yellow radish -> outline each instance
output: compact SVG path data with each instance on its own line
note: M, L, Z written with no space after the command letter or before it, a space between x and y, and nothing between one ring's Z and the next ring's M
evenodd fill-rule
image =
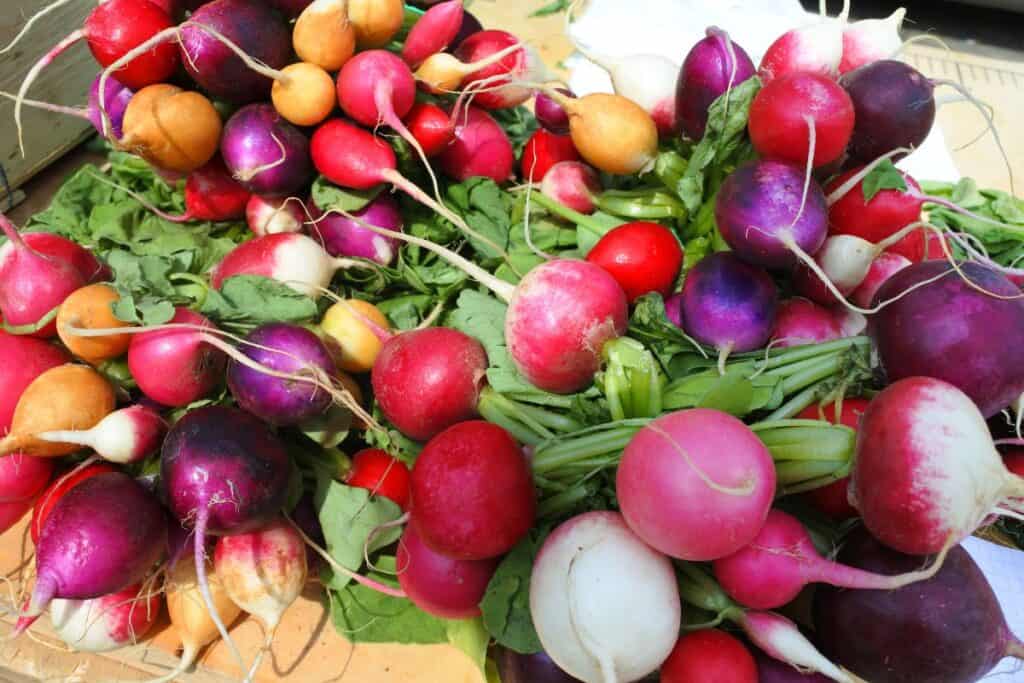
M320 326L326 338L324 340L334 356L339 369L349 372L366 372L371 369L385 339L388 335L389 322L382 312L374 305L362 300L350 299L341 301L331 306L323 316Z
M80 288L67 297L59 308L57 316L57 331L61 340L71 353L82 360L94 365L119 357L126 353L132 337L128 334L99 337L86 337L66 333L66 328L92 329L130 327L130 323L125 323L114 316L111 306L119 300L119 295L113 287L104 283L96 283Z
M356 32L349 18L345 0L316 0L306 7L296 21L292 34L293 47L301 60L318 66L327 71L337 72L355 52Z

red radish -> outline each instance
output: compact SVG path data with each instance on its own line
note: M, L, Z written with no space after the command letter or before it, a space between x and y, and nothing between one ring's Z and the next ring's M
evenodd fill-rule
M54 468L54 459L34 457L16 453L0 458L0 503L9 503L23 501L30 501L48 484Z
M0 534L2 534L19 522L32 505L31 499L18 501L0 503Z
M771 341L773 347L782 348L804 344L821 343L845 337L839 320L834 312L805 299L794 298L783 302L779 306Z
M98 260L94 253L71 240L51 233L34 232L21 234L23 242L35 251L54 260L68 261L87 283L93 283L112 280L113 275L109 267Z
M301 232L306 216L300 200L292 198L267 197L256 194L252 194L247 201L245 209L245 217L250 230L258 237L271 234Z
M844 154L854 128L854 108L849 96L833 79L819 73L801 71L790 73L770 81L755 96L750 108L749 129L752 143L761 156L801 164L806 162L813 135L814 144L813 167L821 167L837 160Z
M496 557L507 552L521 540L533 524L536 504L530 468L519 446L503 428L478 419L455 424L428 441L414 464L411 481L412 505L411 523L425 544L436 551L454 559L481 560Z
M941 561L933 562L930 568L897 575L874 574L828 560L819 555L810 536L799 520L781 511L772 510L755 539L732 555L715 560L713 567L716 579L729 596L744 606L756 609L774 609L791 602L808 583L824 583L841 587L859 589L892 590L929 578L939 569Z
M479 605L500 559L468 560L451 558L432 549L420 538L413 525L408 525L404 531L398 545L396 560L399 583L410 600L420 609L434 616L446 619L471 619L480 615Z
M764 523L775 493L775 470L769 451L750 429L735 417L715 410L698 408L668 413L647 424L633 437L624 451L616 476L616 489L622 513L631 528L652 547L673 557L693 561L708 561L731 554L751 541Z
M0 329L0 386L5 387L0 394L0 435L5 435L10 428L15 408L22 393L39 375L46 371L69 361L68 355L60 348L44 341L22 336L10 335Z
M677 127L691 140L700 140L704 135L709 109L713 102L726 92L749 79L755 72L755 67L744 49L732 41L727 33L716 27L709 27L705 38L699 41L690 49L679 72L676 88Z
M378 495L393 501L407 512L410 501L410 471L404 463L383 450L368 448L357 452L352 459L352 466L345 478L345 483L350 486L367 489L374 495Z
M581 214L592 214L596 209L593 197L602 191L600 178L594 169L580 161L562 161L551 166L543 177L540 189L544 195Z
M848 296L849 300L859 307L870 308L878 290L888 278L904 268L911 265L911 261L898 253L883 252L873 260L867 274L859 286Z
M72 443L91 448L103 459L121 464L138 462L158 449L167 429L167 423L151 408L139 404L112 412L89 430L69 430L45 432L35 435L40 440L62 443Z
M538 92L534 104L535 115L539 125L546 130L556 135L564 135L569 133L569 118L567 112L556 102L543 92ZM576 97L572 92L564 88L558 88L557 91L566 96L572 98Z
M716 628L690 632L681 636L669 656L661 666L659 683L689 683L697 681L712 680L716 683L758 683L758 669L751 652L736 638Z
M622 288L630 302L650 292L658 292L665 298L674 288L682 265L683 251L672 231L660 224L643 221L637 221L617 226L603 236L587 254L586 260L599 266L610 274Z
M543 80L543 66L536 54L509 32L498 30L483 30L469 36L455 50L455 56L464 62L471 64L485 59L496 53L519 46L496 63L473 71L462 80L463 90L474 90L474 86L487 86L486 90L482 89L475 93L474 104L486 109L499 109L513 107L523 103L533 94L530 88L516 83Z
M1004 464L1010 472L1018 476L1024 477L1024 450L1016 449L1002 455Z
M237 182L230 174L221 159L216 158L204 166L189 174L185 187L186 220L223 221L238 220L244 217L251 193Z
M852 234L872 243L878 243L907 226L920 220L923 202L919 184L908 174L900 172L909 189L905 192L897 189L882 189L875 194L870 201L865 201L863 186L863 177L856 181L852 180L863 173L865 167L856 167L837 177L825 187L829 205L829 234ZM887 249L891 252L899 254L913 261L921 260L923 249L923 231L915 231Z
M0 214L0 228L9 240L0 249L0 313L6 325L35 327L43 323L39 328L30 332L34 336L47 338L56 335L56 323L50 315L68 295L86 284L85 279L72 263L58 257L48 257L29 246L6 217Z
M56 503L70 490L87 479L98 475L117 471L112 465L100 462L85 466L60 475L40 495L35 502L30 527L30 532L33 544L38 545L40 536L45 522Z
M1024 497L1024 478L1008 473L992 442L985 420L971 399L956 387L941 380L924 377L913 377L893 382L873 399L861 422L852 474L851 498L872 534L885 545L905 553L920 555L944 551L975 531L988 515L1010 505L1009 499Z
M452 116L456 118L453 141L437 156L444 174L458 181L464 181L473 176L482 176L490 178L498 183L505 183L514 176L515 158L513 148L503 128L486 112L476 107L469 107L464 112Z
M155 623L160 613L161 597L153 591L147 596L141 593L144 589L141 584L133 584L119 591L88 600L54 599L50 605L50 620L54 630L65 644L77 651L84 652L105 652L137 644L145 636Z
M838 69L839 73L843 74L870 63L895 57L899 52L903 44L899 32L906 13L905 8L899 7L889 17L882 19L866 19L850 23L843 28L842 42L843 46L842 57Z
M408 33L401 51L401 57L410 67L415 69L429 56L444 50L454 41L462 25L463 17L463 9L462 0L449 0L433 6L419 18Z
M580 157L573 144L570 136L553 134L540 127L530 138L524 147L520 161L521 176L528 182L536 182L545 177L549 169L556 163L570 161L579 161Z
M410 132L420 145L427 157L433 157L439 154L453 141L455 133L455 122L440 106L427 102L419 102L414 104L405 118L405 123Z
M823 17L814 23L788 31L773 42L767 49L758 68L758 75L766 85L776 78L798 71L808 71L834 77L837 73L843 54L843 26L846 20L837 20Z
M849 477L847 476L825 486L807 492L802 496L807 502L820 512L834 519L843 520L859 516L858 511L849 503L848 496ZM841 403L832 403L823 406L815 405L809 406L795 416L800 419L812 419L825 420L834 424L841 424L857 431L860 419L869 404L868 399L847 397L842 399Z
M151 399L166 406L183 407L207 395L216 386L223 376L226 360L222 351L205 343L201 332L191 329L168 329L144 332L133 337L128 354L129 369L140 390ZM203 316L188 309L178 307L170 323L213 328L212 323Z

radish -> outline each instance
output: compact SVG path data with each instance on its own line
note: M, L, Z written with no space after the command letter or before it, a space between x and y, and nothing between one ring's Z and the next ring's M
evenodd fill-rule
M325 213L313 204L310 213L313 219L310 231L313 238L321 243L330 256L364 258L385 266L393 262L398 252L398 241L373 232L361 226L361 222L394 231L402 231L404 223L398 203L386 193L382 193L361 209L352 212L353 220L340 213Z
M98 133L103 134L102 111L105 111L110 120L111 132L115 138L120 139L122 135L122 124L124 113L135 91L114 78L108 78L105 84L105 91L101 108L99 91L101 76L97 75L90 87L87 114L88 118Z
M459 100L474 100L477 95L509 90L512 86L499 85L509 81L500 70L502 64L509 65L509 59L525 49L522 43L516 42L467 64L454 55L446 52L439 52L429 56L415 71L415 78L421 88L435 95L442 95L457 92L462 84L474 74L480 71L492 68L499 69L498 73L463 86ZM537 58L527 51L528 59L536 62ZM500 107L488 107L494 109Z
M841 75L865 65L881 60L893 58L899 53L903 45L899 32L906 13L906 9L901 7L895 10L889 17L881 19L866 19L850 23L843 28L842 41L843 45L842 58L837 69Z
M256 364L251 366L233 357L227 368L227 384L239 407L273 425L280 426L294 425L325 412L332 402L332 394L320 385L329 386L330 379L336 372L335 364L327 348L317 335L303 327L282 323L267 323L248 333L238 352ZM306 382L297 380L308 377ZM275 372L269 374L267 368Z
M845 337L840 320L834 312L805 299L793 298L781 303L778 308L775 325L771 335L771 345L776 348L783 348L805 344L823 343Z
M531 616L542 646L560 668L583 681L636 681L655 671L670 654L679 634L681 613L677 580L670 561L641 540L616 512L595 511L576 516L558 526L546 539L534 561L529 592Z
M32 505L31 499L0 503L0 534L4 533L19 522ZM33 623L36 619L32 618L27 620L29 624Z
M351 468L345 476L344 483L350 486L367 489L374 495L389 498L407 512L410 505L410 471L404 463L383 450L368 448L358 452L352 457Z
M463 9L462 0L449 0L435 5L429 9L418 19L409 32L401 51L401 58L412 68L416 68L429 56L442 51L452 44L461 29L463 21Z
M62 349L41 340L20 336L10 335L0 329L0 384L4 389L0 394L0 435L6 434L10 427L17 403L25 389L38 377L47 370L66 363L69 359L67 355Z
M133 96L126 109L122 123L123 137L115 143L143 158L162 173L167 182L176 182L179 174L187 174L203 166L216 155L223 128L220 115L211 101L198 92L186 91L172 84L155 84L142 89ZM101 91L104 78L115 68L116 62L101 76Z
M599 266L610 274L621 287L631 303L648 292L658 292L665 298L674 287L682 266L683 252L675 235L671 230L659 224L645 221L636 221L617 226L603 235L587 254L586 260Z
M195 571L203 601L214 623L242 670L247 670L219 615L206 578L205 543L207 534L240 534L260 528L276 515L285 501L289 467L289 457L284 447L262 422L241 410L217 406L207 406L191 411L176 423L165 440L160 461L160 485L171 512L177 520L194 529Z
M353 23L349 21L348 4L343 0L314 0L305 7L297 18L292 33L292 43L298 57L304 62L315 65L328 72L335 72L341 69L354 53L356 40L356 31Z
M862 680L841 669L819 652L803 635L795 624L785 617L772 612L745 611L735 619L752 643L774 659L785 662L800 672L817 672L838 683L864 683Z
M477 106L487 109L498 109L514 107L523 103L531 97L532 91L525 83L543 80L546 72L538 55L512 34L502 30L483 30L470 35L455 49L454 56L468 64L479 62L505 50L513 50L497 62L482 68L475 69L463 78L461 85L464 90L474 90L485 85L489 88L475 92L474 101Z
M750 58L744 49L732 41L726 32L716 27L709 27L706 36L692 47L679 71L676 86L677 127L692 140L699 140L703 137L711 104L723 94L753 76L756 70Z
M766 272L743 262L728 252L719 252L707 256L697 263L687 274L681 295L680 308L683 327L694 339L719 349L721 356L720 368L724 368L724 358L734 351L744 352L763 347L768 340L774 327L778 296L775 284Z
M639 537L659 551L676 558L694 561L706 561L729 555L752 541L764 523L775 493L776 475L770 452L751 430L735 417L715 410L698 408L668 413L647 424L631 439L622 456L616 478L616 491L623 516Z
M568 135L556 135L542 128L537 129L524 146L520 161L520 168L523 178L530 182L536 182L545 177L549 169L557 163L571 161L579 161L580 157Z
M1024 658L1024 645L1008 628L1000 604L980 568L962 547L954 546L950 551L941 569L930 579L893 591L842 590L823 586L814 593L813 614L815 629L824 651L841 664L868 680L898 683L969 683L984 679L1000 660L1006 656ZM867 571L883 574L896 574L915 570L921 566L922 557L904 555L884 547L861 529L849 535L839 556L840 560Z
M972 262L960 264L956 273L948 262L935 260L911 265L889 277L875 295L875 301L897 299L873 316L871 332L883 367L890 381L915 376L933 377L947 381L968 395L978 406L984 416L990 417L1015 402L1024 390L1024 351L1004 342L1024 332L1024 300L1019 298L1020 289L1000 274Z
M830 679L819 673L805 672L764 654L759 650L755 650L755 657L759 683L828 683Z
M504 647L498 647L498 653L496 657L496 664L502 683L579 683L579 679L573 677L563 671L544 651L528 654L523 654Z
M405 18L405 10L403 0L348 0L347 4L348 18L354 29L358 47L362 49L385 47L401 29Z
M412 512L411 523L424 543L435 551L454 559L483 560L499 556L511 550L531 528L535 514L535 495L529 466L519 446L502 427L479 420L470 420L453 425L432 438L418 456L411 473Z
M30 603L21 616L32 617L41 613L54 598L90 599L118 591L144 578L163 553L166 546L166 517L156 498L130 477L119 473L99 474L80 483L59 499L44 524L36 551L37 576Z
M800 71L786 74L767 83L754 97L749 112L749 130L752 144L761 156L794 163L805 163L813 137L815 143L812 166L821 167L835 162L844 154L854 129L854 107L849 95L831 78L818 73Z
M296 199L263 196L256 194L252 194L246 204L245 211L245 219L251 231L258 237L271 234L301 232L306 215L302 207L302 202Z
M537 92L534 104L534 112L538 123L542 128L555 135L564 135L570 133L568 113L556 102L543 92ZM558 92L567 97L575 99L576 97L571 91L565 88L557 88Z
M814 271L802 263L797 266L793 276L793 286L795 292L823 305L830 305L836 303L838 299L826 282L830 283L844 298L859 286L865 279L875 258L882 252L882 248L856 236L841 234L827 237L813 258L817 267Z
M418 608L431 615L446 619L469 619L480 616L479 604L498 565L499 559L468 560L451 558L432 549L419 537L414 526L406 526L398 545L396 560L400 585L408 597Z
M846 22L845 14L838 19L822 17L808 25L787 31L770 45L764 53L757 72L763 83L767 84L776 78L795 72L812 72L832 77L836 76L843 56L843 28Z
M934 562L930 568L890 576L863 571L822 558L818 553L810 536L799 520L781 511L771 510L764 526L752 542L733 554L716 560L713 565L715 577L729 596L746 607L758 609L775 609L793 601L808 583L823 583L848 588L882 590L893 590L931 577L939 568L941 560Z
M0 247L0 315L6 325L16 327L25 326L27 332L35 336L47 338L56 335L56 326L53 318L56 314L56 309L67 296L86 284L86 280L70 261L57 257L49 257L30 247L6 217L0 214L0 229L9 240Z
M469 11L464 9L462 16L462 22L459 31L454 39L450 43L449 51L457 47L467 38L473 34L483 30L481 22Z
M122 464L139 462L158 449L167 429L167 423L152 409L143 405L135 405L112 412L91 428L86 430L62 430L37 433L36 438L47 442L76 444L90 448L105 460Z
M88 600L75 600L55 599L50 604L49 614L53 629L65 644L77 651L88 652L105 652L137 644L150 630L159 616L161 600L158 594L141 595L144 589L141 584L133 584L119 591Z
M0 457L0 503L10 503L22 501L31 501L48 484L54 469L53 460L48 458L40 458L29 456L19 453L15 453L4 457Z
M188 175L184 192L186 211L181 220L228 221L240 220L245 217L246 207L252 193L232 177L221 159L216 158Z
M224 128L220 144L220 150L225 164L232 175L245 189L255 193L275 195L288 195L305 185L312 173L309 154L309 140L296 128L282 118L269 104L252 104L240 109L231 116Z
M129 369L139 388L146 396L160 404L173 407L183 407L209 394L222 378L226 360L222 351L206 343L201 332L184 329L163 329L144 332L133 337L127 357ZM170 323L213 328L212 323L204 317L186 308L178 307Z
M403 120L407 127L422 149L427 157L434 157L439 154L454 140L455 128L455 121L438 105L428 102L416 102Z
M339 300L326 311L321 319L320 326L325 341L339 368L347 372L366 372L374 368L383 346L391 337L389 320L377 307L366 301L358 299ZM426 342L427 336L422 339Z
M593 198L602 191L600 178L594 169L580 161L562 161L551 166L543 177L540 189L544 195L581 214L591 214L597 209Z
M1024 479L1008 472L993 444L983 417L969 397L950 383L927 377L912 377L893 382L873 399L861 421L851 482L851 499L871 533L887 546L906 553L918 555L945 551L975 531L989 514L1006 509L1017 510L1010 499L1024 496Z
M52 233L34 232L21 234L21 240L33 250L54 260L68 261L87 283L93 283L112 280L113 275L109 267L97 259L94 253L71 240Z
M475 176L489 177L497 183L505 183L513 177L515 164L514 150L503 128L486 112L476 107L468 107L463 114L451 114L456 119L452 140L437 157L444 174L461 182Z
M80 483L96 475L118 471L114 466L104 462L97 462L83 467L78 467L57 477L40 495L35 501L29 528L33 544L38 546L40 536L46 520L56 504L65 494Z
M802 496L813 508L832 519L841 520L851 519L859 516L858 511L850 505L848 498L849 476L844 476L830 484L808 491ZM825 405L811 405L796 415L797 419L817 419L847 426L856 431L859 427L860 419L869 404L868 399L844 397L839 401Z
M255 0L215 0L200 7L180 29L180 46L183 63L191 78L212 96L238 104L243 104L268 98L271 88L271 81L266 75L256 72L220 38L227 38L253 59L273 69L282 69L291 59L291 41L287 26L277 14L263 3Z
M758 668L751 652L736 638L718 629L705 629L691 632L681 636L667 659L661 666L660 683L689 683L694 681L713 680L717 683L758 683Z

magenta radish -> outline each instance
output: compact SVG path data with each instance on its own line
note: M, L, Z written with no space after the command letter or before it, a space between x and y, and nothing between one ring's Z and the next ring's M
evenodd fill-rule
M225 221L239 220L245 216L246 207L251 195L250 191L234 179L221 159L217 158L189 174L185 187L185 196L186 212L183 220Z
M483 30L468 36L457 48L454 53L457 58L468 64L479 62L505 50L513 50L497 62L475 70L465 76L461 83L463 90L475 91L473 102L484 109L499 109L513 107L523 103L531 97L532 91L527 83L544 80L545 70L537 54L512 34L502 30Z
M812 72L833 77L837 74L843 55L843 28L846 18L838 19L822 17L813 23L787 32L774 41L767 49L758 68L758 74L765 85L774 79L797 71Z
M21 234L22 241L38 253L57 261L68 261L88 284L112 280L113 276L109 267L98 260L94 253L69 239L52 233L35 232Z
M382 193L363 208L353 212L351 218L339 213L325 213L313 204L311 208L312 222L310 229L311 236L323 245L328 254L337 257L365 258L382 265L391 265L398 253L398 241L379 234L361 226L361 222L393 231L402 231L404 223L398 203L386 193Z
M1015 402L1024 390L1024 349L1004 341L1017 338L1024 330L1024 299L1019 298L1020 289L1002 275L983 266L970 262L959 264L957 273L946 260L933 260L910 265L888 278L875 295L876 302L898 298L873 316L871 333L882 365L890 381L915 376L933 377L951 383L970 397L987 418Z
M760 650L755 650L754 654L758 673L758 683L828 683L830 679L819 673L802 671L783 662L763 654Z
M54 599L50 604L49 612L51 624L58 637L67 645L77 651L86 652L106 652L137 644L151 629L160 614L160 596L155 593L143 595L144 588L142 584L133 584L119 591L91 599L83 600Z
M837 563L820 556L805 528L796 518L781 511L771 510L764 526L752 542L733 554L716 560L713 565L715 578L730 597L746 607L765 610L781 607L793 600L808 583L824 583L845 588L883 590L893 590L931 577L940 567L936 562L931 568L894 575L875 574Z
M13 503L23 501L30 501L46 486L50 479L54 468L54 462L52 458L35 457L17 453L0 458L0 503Z
M879 288L894 274L911 265L911 261L900 254L884 252L873 260L867 274L859 285L849 296L850 301L861 308L869 308Z
M271 234L301 232L306 216L301 200L294 198L285 198L265 196L254 194L249 199L245 208L245 216L247 224L252 232L258 237Z
M843 28L842 43L842 58L837 69L841 75L860 67L877 61L894 58L899 52L903 44L899 32L906 13L905 8L899 7L889 17L881 19L866 19L850 23Z
M678 637L681 620L679 590L672 563L639 538L616 512L595 511L576 516L558 526L546 539L534 561L529 592L531 617L543 648L559 667L574 677L586 681L636 681L655 671L669 655Z
M756 70L750 58L743 48L732 41L726 32L716 27L709 27L706 36L692 47L679 71L676 86L676 105L677 127L692 140L698 140L703 137L708 115L708 109L717 98L754 75Z
M167 526L164 512L156 498L129 476L117 472L97 475L75 486L57 502L44 523L36 553L37 577L30 604L21 616L32 617L41 613L54 598L91 599L121 590L128 585L141 581L165 551Z
M546 196L573 210L583 214L591 214L597 209L593 198L602 191L601 181L596 171L585 163L577 161L561 161L550 167L542 179L540 191Z
M417 607L431 615L446 619L470 619L480 615L479 604L498 565L499 559L469 560L451 558L430 548L417 534L414 525L407 525L399 542L396 557L396 565L400 585L408 597Z
M673 557L694 561L708 561L731 554L754 539L764 523L775 493L775 472L770 453L753 432L735 417L712 409L693 409L674 412L659 417L638 431L624 451L616 476L616 489L622 513L631 528L652 547Z
M0 503L0 534L3 534L21 520L29 510L33 507L33 503L31 499ZM26 628L39 617L31 618L24 619L27 623Z
M462 0L447 0L431 7L418 19L409 32L401 51L401 58L414 70L429 56L444 50L453 43L462 26L464 13Z
M10 428L17 403L25 389L40 375L46 371L69 361L69 356L60 348L42 340L9 334L0 329L0 384L4 389L0 394L0 435L5 435Z
M90 448L103 459L123 464L138 462L158 449L167 429L167 424L160 415L150 408L142 405L134 405L111 413L89 430L69 430L45 432L35 435L40 440L61 443L72 443Z
M558 135L564 135L569 133L569 118L567 112L556 102L543 92L538 92L534 104L535 115L539 125L549 132ZM576 97L571 91L565 88L558 88L557 91L566 96L572 98Z
M798 167L776 161L760 160L741 165L723 183L717 196L715 207L716 222L723 237L738 257L749 263L767 268L782 268L794 266L799 258L808 258L819 249L827 236L827 209L825 197L820 187Z
M183 407L209 394L218 383L223 375L226 360L222 351L205 343L202 332L191 329L162 329L144 332L133 337L127 356L129 369L139 388L146 396L160 404L173 407ZM176 324L186 324L200 329L206 327L213 329L212 323L204 317L188 309L179 307L170 322Z
M945 381L928 377L910 377L892 383L872 400L861 420L851 480L850 496L872 534L884 544L901 552L918 555L941 552L974 532L988 515L1006 509L1015 510L1010 499L1024 496L1024 479L1008 472L992 441L982 414L966 394Z
M772 346L778 348L831 341L845 337L840 320L834 312L805 299L796 297L783 302L779 305L775 327L772 332L771 339Z
M252 0L215 0L205 4L195 12L180 30L180 38L182 61L190 76L206 91L217 98L240 104L268 98L272 83L268 77L251 69L233 50L215 35L204 29L208 27L225 37L254 59L273 69L282 69L291 59L291 39L287 26L277 14L263 3Z
M414 104L404 122L423 150L427 157L434 157L442 151L454 138L455 121L439 105L429 102L419 102Z
M110 121L110 129L112 136L119 140L122 135L122 123L125 110L135 91L130 89L115 78L108 78L105 84L102 108L100 102L99 89L101 76L97 75L90 86L87 115L90 121L99 134L103 135L103 125L101 111L105 111Z
M513 148L503 128L486 112L476 107L468 107L464 113L454 114L455 119L454 138L437 157L444 174L460 182L474 176L482 176L490 178L498 183L505 183L514 176L515 156Z
M288 195L302 187L310 178L312 171L309 154L309 141L301 131L285 120L269 104L251 104L235 112L225 125L220 145L221 153L225 164L235 179L250 192L273 195Z

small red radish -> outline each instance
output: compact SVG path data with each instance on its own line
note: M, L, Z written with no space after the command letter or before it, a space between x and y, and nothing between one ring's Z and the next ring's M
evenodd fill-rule
M956 387L941 380L924 377L912 377L894 382L876 396L861 420L852 475L851 498L872 535L887 546L905 553L920 555L944 551L975 531L987 516L1008 503L1008 499L1024 497L1024 479L1007 471L992 442L984 417L970 398Z
M538 92L534 104L535 115L540 126L552 133L558 135L564 135L569 133L569 118L567 112L556 102L543 92ZM576 97L572 92L564 88L558 88L557 91L566 96L572 98Z
M650 292L658 292L665 298L674 288L682 265L683 251L672 231L660 224L643 221L637 221L617 226L603 236L587 254L586 260L599 266L610 274L622 288L630 302Z
M761 156L801 164L806 163L813 135L814 145L813 167L821 167L837 160L844 154L854 128L854 113L853 104L845 90L829 77L817 72L791 72L770 81L755 96L750 108L749 129L752 143Z
M842 42L843 46L842 57L838 69L841 75L876 61L893 58L898 54L903 44L899 32L907 10L901 7L893 12L889 17L881 19L866 19L850 23L843 28Z
M863 186L863 166L845 172L826 185L825 191L829 205L829 234L852 234L872 243L878 243L907 226L920 220L924 197L917 182L908 174L900 172L908 187L907 191L886 188L878 191L870 200L866 202ZM888 247L887 251L899 254L913 261L921 260L923 253L923 231L917 231L908 235L896 244Z
M189 174L185 187L186 213L182 220L229 221L242 219L245 215L247 203L250 199L251 193L234 179L228 171L221 159L215 158L204 166Z
M98 462L61 474L45 489L35 501L30 526L30 532L33 544L38 545L40 536L45 522L56 503L69 491L80 483L94 476L101 474L118 471L111 465L103 462Z
M860 307L865 308L871 307L876 293L888 278L912 263L909 259L897 253L884 252L873 260L867 274L859 286L848 297L851 302Z
M435 5L426 11L415 23L406 38L401 51L401 57L410 67L415 69L429 56L442 51L452 44L461 29L464 13L462 0L449 0Z
M736 638L723 631L714 628L690 632L681 636L669 656L661 666L659 683L692 683L698 681L712 680L716 683L758 683L758 668L749 650Z
M43 432L35 436L40 440L62 443L72 443L91 448L103 459L121 464L138 462L158 449L167 429L167 423L151 408L141 405L135 405L111 413L89 430L68 430Z
M106 652L137 644L145 636L155 623L160 613L161 599L159 594L142 595L143 585L133 584L119 591L88 600L55 599L51 602L49 613L53 629L65 644L77 651L86 652Z
M703 137L708 117L708 110L714 101L726 92L747 80L755 74L755 68L746 51L732 40L726 32L716 27L708 27L707 36L699 41L690 49L679 72L676 87L676 98L677 126L690 140L699 140Z
M488 113L478 107L468 107L465 112L454 114L455 124L452 140L437 157L444 174L460 182L475 176L488 177L498 183L505 183L514 176L515 159L513 147L504 130Z
M731 554L751 541L763 526L775 492L775 470L769 451L750 429L735 417L715 410L698 408L669 413L654 420L637 432L624 451L616 476L616 489L622 512L631 529L653 547L673 557L693 561L708 561Z
M486 85L488 89L475 92L474 102L477 106L487 109L497 109L513 107L523 103L532 95L531 88L516 83L543 80L544 69L539 57L527 46L521 44L520 40L510 33L499 30L483 30L469 36L456 49L454 55L467 64L478 62L507 49L514 49L496 63L475 70L464 78L461 85L464 90L474 90L475 85Z
M496 557L507 552L519 542L533 524L536 504L530 469L520 447L503 428L478 419L455 424L431 439L413 464L411 483L412 503L411 523L425 543L434 550L455 559L480 560Z
M779 306L771 339L773 347L782 348L804 344L821 343L845 337L837 316L833 312L806 299L794 298L783 302Z
M23 336L11 335L0 329L0 385L4 388L0 395L0 435L4 435L9 430L18 400L26 388L43 372L68 362L70 357L60 348L41 340Z
M600 178L595 170L583 162L575 161L562 161L551 166L543 177L540 189L544 195L581 214L591 214L597 209L593 198L602 191Z
M404 463L381 449L368 448L358 452L353 456L351 468L345 477L345 483L350 486L366 489L374 495L381 496L393 501L407 512L410 502L410 471Z
M408 525L404 531L398 545L396 560L399 583L406 595L418 608L431 615L445 619L471 619L480 615L479 604L498 565L499 559L470 560L451 558L432 549L420 538L413 525Z
M0 503L9 503L21 501L30 501L49 483L54 467L54 460L50 458L41 458L29 456L19 453L15 453L0 458Z
M1015 449L1002 455L1004 464L1010 472L1020 477L1024 477L1024 449Z
M404 122L412 135L420 145L427 157L433 157L439 154L454 140L455 132L455 121L438 105L427 102L419 102L414 104L405 118Z
M788 31L773 42L767 49L758 68L758 74L765 85L776 78L798 71L808 71L834 77L837 73L843 56L843 26L846 20L838 20L822 17L814 23Z
M250 230L258 237L271 234L301 232L306 216L300 200L293 198L266 197L256 194L252 194L247 201L245 209L245 217Z
M542 128L538 128L524 146L520 161L520 172L525 181L537 182L544 178L551 167L557 163L571 161L579 161L580 157L573 144L571 137L567 135L556 135Z
M806 492L802 497L814 508L833 519L844 520L859 516L858 511L850 504L848 495L849 477L847 476L825 486ZM869 404L867 399L852 397L846 397L839 402L821 406L817 405L808 406L796 416L800 419L810 419L825 420L834 424L841 424L857 431L860 419Z

